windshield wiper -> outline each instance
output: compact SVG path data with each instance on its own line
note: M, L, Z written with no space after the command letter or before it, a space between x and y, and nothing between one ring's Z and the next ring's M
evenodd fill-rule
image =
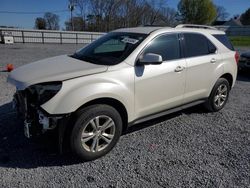
M81 56L80 58L85 61L88 61L94 63L97 61L97 58L90 56Z

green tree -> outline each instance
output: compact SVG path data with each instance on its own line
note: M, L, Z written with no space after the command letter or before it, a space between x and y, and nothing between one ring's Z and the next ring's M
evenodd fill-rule
M178 15L181 22L188 24L211 24L215 19L217 14L215 5L213 3L211 0L181 0L178 5Z
M46 29L46 20L45 19L41 17L37 17L35 21L35 29L37 29L42 30L43 28L43 30Z
M243 25L250 25L250 7L247 11L246 9L246 12L241 15L240 20Z

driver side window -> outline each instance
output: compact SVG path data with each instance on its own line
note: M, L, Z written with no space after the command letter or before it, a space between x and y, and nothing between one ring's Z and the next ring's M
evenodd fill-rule
M143 53L143 54L152 53L157 54L162 56L163 61L168 61L178 59L182 58L181 57L180 48L180 44L178 38L179 37L175 34L166 34L168 35L163 35L158 37L154 39L150 43L145 49Z

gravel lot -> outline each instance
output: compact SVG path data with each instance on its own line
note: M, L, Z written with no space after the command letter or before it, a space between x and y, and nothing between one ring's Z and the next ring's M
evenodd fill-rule
M22 124L11 107L10 102L15 89L5 81L8 73L0 72L0 187L111 187L195 187L250 187L250 76L246 74L238 77L237 83L231 94L229 102L223 110L217 113L206 113L201 106L196 107L167 116L141 124L129 129L127 134L123 135L118 144L111 153L102 158L92 162L82 163L68 153L62 156L57 154L55 149L48 144L30 142L23 135ZM0 44L0 70L4 68L7 63L13 63L15 67L40 59L56 55L74 52L76 45L46 45L24 44L6 45Z

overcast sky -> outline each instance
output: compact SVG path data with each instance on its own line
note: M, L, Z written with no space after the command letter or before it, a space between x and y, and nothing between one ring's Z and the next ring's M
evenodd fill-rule
M0 11L27 12L39 12L58 11L67 10L68 0L39 0L41 1L35 0L0 0ZM0 13L0 25L11 26L23 28L34 28L34 22L35 18L39 16L43 16L43 14L13 14L3 13L5 14ZM250 0L213 0L216 5L224 6L227 11L230 15L231 18L234 15L243 13L248 8L250 8ZM64 28L64 23L70 16L68 10L63 12L56 12L60 17L60 26ZM166 0L168 5L173 8L177 9L177 5L180 0Z

